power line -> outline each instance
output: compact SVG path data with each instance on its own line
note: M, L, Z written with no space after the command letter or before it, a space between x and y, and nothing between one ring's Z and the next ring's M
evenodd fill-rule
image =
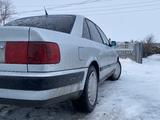
M85 14L92 15L92 14L94 15L97 14L95 15L99 14L97 15L112 14L116 14L129 13L133 13L142 12L151 11L151 12L155 11L160 10L160 7L156 8L145 9L131 10L134 9L141 8L149 6L147 7L156 7L158 5L160 5L160 4L150 4L148 5L143 5L137 6L127 7L115 8L117 9L113 8L107 9L102 10L104 11L100 10L99 11L95 9L94 10L89 12L90 11L85 11ZM124 10L122 11L115 11L117 10ZM81 10L80 12L82 12Z
M118 10L127 10L140 8L147 7L154 7L158 5L160 5L156 2L160 2L160 1L156 0L151 0L153 1L143 2L139 2L129 3L119 4L119 6L114 6L114 9L112 5L112 8L111 6L109 7L103 6L105 7L95 7L94 9L90 8L87 9L90 11L85 11L85 13L89 14L101 12L103 13L105 9L105 13L108 13L108 11L112 13L114 12L115 13L116 11L119 13L124 11L117 11ZM76 3L75 3L63 5L63 7L67 7L76 5L81 4L89 4L95 2L99 2L103 0L95 0L87 1L87 0L82 2ZM43 10L33 10L31 11L27 11L19 13L17 14L23 14L28 13L39 12ZM58 9L56 10L54 11L59 11L58 8L59 8L61 7L59 6L56 8L55 7L53 8L54 7L50 8L50 11L52 9ZM77 12L81 12L83 11L84 13L84 10L82 9ZM128 6L130 5L139 5L137 6ZM99 8L100 8L100 10L96 10ZM151 4L151 3L155 3L156 4ZM111 9L106 9L106 8L110 8ZM74 13L76 10L73 10ZM48 7L47 11L49 9L49 8ZM125 7L120 7L123 6ZM65 12L67 11L66 9ZM91 13L86 13L89 12ZM136 9L135 11L137 11Z
M80 10L80 12L91 12L104 11L104 10L107 11L114 11L128 9L134 9L146 7L155 7L160 5L160 3L156 4L158 3L153 3L155 4L145 4L147 5L143 4L145 5L140 4L142 5L130 6L124 6L126 7L117 6L117 8L108 8L104 7L98 8L91 8L86 10L84 9ZM65 10L65 12L71 12L66 10ZM54 10L58 12L60 11L58 10ZM78 10L74 10L74 12L76 11Z
M77 3L72 3L58 6L52 7L48 7L45 9L49 10L47 9L52 9L65 8L73 6L81 5L94 3L97 2L104 1L102 0L87 0ZM24 11L17 13L18 14L30 13L39 12L43 11L43 9L36 9L38 10Z
M55 3L54 5L52 4L48 4L45 6L52 7L61 7L69 5L69 6L73 5L77 5L89 3L93 3L99 1L105 1L107 0L86 0L81 2L76 3L72 3L63 5L55 6ZM42 5L17 5L17 7L40 7ZM112 0L108 0L107 1L111 1Z
M89 4L97 2L103 1L105 0L88 0L81 2L77 3L73 3L60 6L56 7L52 7L54 6L51 7L48 7L48 9L53 9L66 8L76 6Z
M160 9L159 7L157 8L146 9L136 10L123 11L113 12L114 11L110 12L101 12L93 13L93 14L91 13L87 13L85 14L91 15L95 15L95 14L98 15L106 15L113 14L111 15L117 14L130 13L128 14L132 13L136 13L145 12L150 12L159 11Z
M118 7L125 6L123 7L128 6L141 5L147 4L160 3L160 1L158 0L151 0L153 1L142 2L138 2L128 3L118 4L112 5L98 6L92 6L92 8L87 6L87 7L82 6L82 7L79 7L79 10L81 8L81 10L93 9L97 8L95 9L101 8L105 8L103 7L108 8L116 7L114 8ZM77 8L66 8L68 9L62 8L60 8L54 11L61 11L66 10L64 11L69 10L77 10Z

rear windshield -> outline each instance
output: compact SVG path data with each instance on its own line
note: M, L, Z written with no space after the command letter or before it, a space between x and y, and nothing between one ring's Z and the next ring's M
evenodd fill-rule
M73 27L75 20L76 17L71 15L51 15L47 16L40 16L30 17L26 18L18 19L14 21L8 23L4 26L21 26L34 27L46 29L62 32L66 33L70 33Z

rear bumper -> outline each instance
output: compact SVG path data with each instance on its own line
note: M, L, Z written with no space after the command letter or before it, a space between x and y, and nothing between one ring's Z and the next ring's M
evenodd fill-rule
M0 76L0 89L5 89L20 90L37 91L41 91L54 89L70 85L75 84L82 81L82 80L84 76L84 72L78 72L76 73L72 73L64 75L55 76L45 77L30 77L14 76Z
M41 73L36 74L33 76L31 74L18 76L12 76L6 75L0 76L0 102L4 103L4 99L8 99L6 101L7 104L7 101L29 101L38 103L39 100L39 102L46 101L50 101L50 100L55 98L56 99L62 96L64 96L83 90L84 85L85 81L85 77L87 72L87 68L82 69L68 71L54 72L53 74L49 73Z
M33 107L34 105L34 107L38 106L37 107L45 105L55 104L55 103L63 101L69 99L75 99L81 95L82 91L83 90L75 92L68 94L64 95L50 99L46 100L28 100L16 99L0 98L0 104L16 105L20 106L29 107Z

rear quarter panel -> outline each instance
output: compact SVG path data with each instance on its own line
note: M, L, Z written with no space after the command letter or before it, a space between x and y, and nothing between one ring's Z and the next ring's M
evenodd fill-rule
M65 70L73 69L77 69L83 67L84 67L79 64L78 49L78 44L77 42L78 40L71 36L71 35L59 32L53 31L42 29L35 28L31 28L30 33L31 31L30 41L40 41L53 42L58 44L60 49L61 58L60 59L60 63L56 64L52 64L38 65L28 65L28 71L31 72L49 72Z
M35 28L31 28L31 32L30 41L40 41L53 42L58 44L60 48L61 58L60 63L56 64L34 65L28 65L28 71L31 72L48 72L59 71L84 68L90 67L89 66L92 61L97 61L98 63L98 59L97 57L100 52L97 48L96 50L96 46L95 42L75 36L72 35L59 32L41 29Z

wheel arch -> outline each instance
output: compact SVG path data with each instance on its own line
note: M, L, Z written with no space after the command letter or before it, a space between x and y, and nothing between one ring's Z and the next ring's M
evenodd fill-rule
M120 61L120 57L118 56L117 58L117 62L119 62Z
M98 81L99 83L100 75L100 69L98 64L97 61L92 61L89 67L92 66L94 66L97 72L98 77Z

